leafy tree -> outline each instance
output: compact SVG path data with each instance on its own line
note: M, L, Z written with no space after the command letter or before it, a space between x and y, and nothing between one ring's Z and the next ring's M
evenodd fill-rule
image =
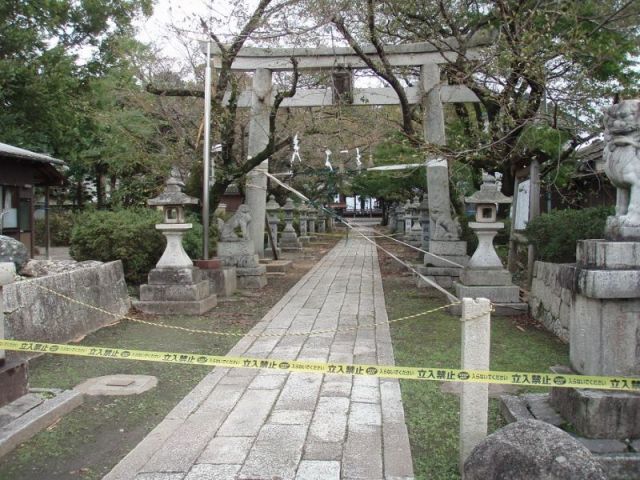
M400 94L398 87L416 83L417 72L391 68L385 60L384 45L423 41L438 45L456 43L458 58L443 65L443 76L449 83L467 85L479 98L481 103L472 105L455 104L448 113L450 122L456 117L460 128L449 132L449 148L423 147L430 151L474 166L504 173L504 191L511 193L513 173L535 157L542 165L543 174L552 171L599 131L600 108L617 94L624 96L637 94L637 72L632 68L640 50L640 4L631 0L588 0L577 2L566 0L501 0L497 1L411 0L366 1L366 8L341 0L316 1L312 10L320 18L330 17L341 34L376 74ZM402 131L418 146L415 123L420 122L419 107L412 107L401 101ZM480 59L473 59L466 54L480 30L490 30L496 33L494 44L486 46ZM373 44L378 52L377 58L366 55L360 45L365 43Z

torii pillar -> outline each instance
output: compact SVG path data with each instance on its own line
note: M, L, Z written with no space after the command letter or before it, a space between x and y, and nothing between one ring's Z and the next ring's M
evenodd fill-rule
M423 131L425 142L437 145L446 145L445 127L444 120L444 111L440 93L440 68L438 64L434 63L421 65L421 73L420 84L423 94L423 110L424 114L423 125Z
M248 146L248 156L251 157L261 152L268 145L269 137L269 118L271 106L272 86L272 73L270 69L257 68L253 77ZM246 196L245 202L249 207L252 215L251 234L254 245L255 251L260 257L264 257L264 241L266 206L267 190L267 178L265 174L268 170L268 160L265 160L247 175L247 182L245 190Z

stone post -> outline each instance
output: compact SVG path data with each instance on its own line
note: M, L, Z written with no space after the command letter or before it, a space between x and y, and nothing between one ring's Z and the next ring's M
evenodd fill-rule
M397 207L396 208L396 227L395 232L400 233L404 232L405 226L405 222L404 218L405 214L405 209L402 203L400 202L399 202Z
M272 72L267 69L256 69L253 79L252 96L249 131L248 148L248 156L252 157L263 151L268 144L269 136L269 117L271 108ZM251 235L256 252L260 257L264 257L264 240L265 222L267 178L264 174L268 169L268 160L265 160L247 175L246 196L246 202L253 218Z
M462 298L462 336L461 340L462 348L461 369L466 370L489 370L490 354L490 316L491 306L489 300L482 298L478 299ZM487 436L488 422L488 383L462 383L460 402L460 423L459 466L460 472L463 472L464 462L475 447Z
M5 340L4 331L4 308L3 287L13 282L16 274L15 264L12 262L1 262L0 265L0 340ZM6 355L4 350L0 349L0 368L5 364Z
M394 203L389 206L388 213L388 227L390 231L390 233L394 233L396 229L396 214L395 212L396 208L396 204Z
M444 119L444 112L440 96L440 67L436 64L426 64L421 66L421 73L420 84L423 94L423 110L424 114L423 125L423 131L425 142L438 145L445 145L446 141Z
M429 244L429 229L430 225L429 212L429 206L428 195L429 194L425 193L419 207L420 215L420 224L422 229L421 248L424 250L428 250Z
M275 197L272 193L269 197L269 200L266 205L266 209L267 213L268 223L271 233L271 238L273 241L273 248L279 253L278 236L278 231L279 219L277 214L280 209L280 205L276 202Z
M293 225L293 213L295 208L292 199L287 197L285 204L282 208L284 212L284 217L285 225L280 242L280 246L283 251L294 251L302 249Z
M322 207L319 207L317 212L318 216L318 232L321 233L325 233L326 231L326 215Z
M317 212L314 208L308 207L308 230L310 239L314 240L318 237L315 235L316 231L316 226Z
M300 235L298 239L302 245L306 244L310 241L310 237L308 235L308 210L305 204L302 204L298 210L299 214L299 231Z
M403 218L404 222L404 228L405 236L408 236L410 234L413 224L413 217L411 211L411 204L410 200L407 200L404 206L404 214Z

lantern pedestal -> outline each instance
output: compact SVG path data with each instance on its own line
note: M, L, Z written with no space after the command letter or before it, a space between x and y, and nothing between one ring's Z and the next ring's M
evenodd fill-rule
M501 304L494 306L499 315L519 315L527 312L527 304L520 301L519 294L519 287L512 284L511 274L505 269L493 246L493 240L499 230L503 228L505 224L498 222L485 223L481 222L470 222L469 225L477 235L479 242L478 246L467 265L460 274L459 282L454 282L456 297L461 298L488 298L492 303Z
M217 305L217 296L211 292L210 283L203 275L200 269L194 266L192 261L183 248L182 236L193 227L191 223L185 223L184 205L194 205L198 203L197 199L188 196L181 191L182 183L173 177L168 180L164 191L156 197L148 201L149 206L162 207L164 212L164 223L155 226L168 239L165 249L155 268L148 273L148 284L140 286L140 300L132 302L134 307L145 313L160 315L201 315Z

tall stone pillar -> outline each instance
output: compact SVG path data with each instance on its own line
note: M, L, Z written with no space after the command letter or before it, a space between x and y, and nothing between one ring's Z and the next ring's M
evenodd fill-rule
M426 64L421 66L421 73L420 84L423 94L423 110L424 114L423 125L424 140L428 143L439 145L446 145L444 117L444 111L440 96L440 67L436 64Z
M460 240L460 225L452 216L452 210L450 201L448 167L446 160L436 159L427 162L427 181L429 200L430 230L429 251L424 257L424 267L420 268L420 273L427 276L445 288L452 288L454 280L459 278L462 267L466 266L468 259L466 252L467 247L466 242ZM423 282L419 281L418 286L424 286Z
M272 72L267 69L257 69L254 74L252 89L252 97L249 128L248 157L253 156L261 152L268 145L269 125L269 117L271 106L272 80ZM260 257L264 257L264 241L267 183L267 178L264 174L268 169L268 160L265 160L247 175L246 196L245 202L249 208L252 216L252 226L251 236L256 252Z

